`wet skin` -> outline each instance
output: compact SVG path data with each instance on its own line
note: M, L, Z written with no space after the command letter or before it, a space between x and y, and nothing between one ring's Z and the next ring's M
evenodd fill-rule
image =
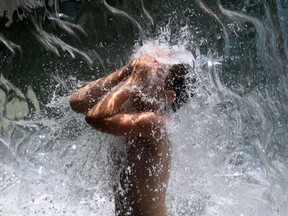
M97 130L117 136L125 136L128 147L127 158L127 162L121 174L120 183L119 187L115 191L115 197L116 215L163 216L167 215L165 200L170 167L170 146L166 131L166 119L165 115L166 109L172 102L176 96L174 91L168 88L171 78L171 70L168 69L169 66L160 64L154 57L148 54L144 54L128 63L125 67L115 72L88 84L77 91L70 97L70 104L73 110L77 112L84 113L87 123ZM123 109L123 104L130 101L128 109Z

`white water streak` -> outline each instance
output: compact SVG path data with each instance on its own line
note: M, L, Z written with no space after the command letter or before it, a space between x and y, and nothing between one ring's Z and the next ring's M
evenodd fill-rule
M47 49L52 51L53 52L57 55L60 56L58 49L59 46L63 51L67 51L71 56L73 58L75 58L75 54L73 53L77 53L83 56L88 62L88 63L92 64L93 62L89 56L84 52L66 43L58 37L57 37L54 35L43 30L42 25L40 22L39 25L33 17L32 19L33 23L37 31L36 33L36 37Z
M143 0L141 0L142 9L144 13L153 27L154 27L154 21L152 17L148 11L146 9L144 5L144 4Z
M22 53L21 47L18 45L8 40L0 33L0 42L2 42L9 50L14 56L15 54L15 49L17 49L21 52L19 53Z
M107 9L114 14L117 14L126 18L132 22L138 29L143 40L144 39L146 38L145 32L144 34L144 31L141 26L136 20L126 13L125 12L118 9L109 5L105 0L103 0L103 2Z
M228 48L230 44L230 41L228 32L226 27L217 14L212 11L207 5L202 2L202 0L196 0L196 3L206 12L217 20L220 24L222 26L225 39L225 47ZM220 3L219 0L217 0L218 7L219 5L220 7ZM226 50L228 50L227 48Z

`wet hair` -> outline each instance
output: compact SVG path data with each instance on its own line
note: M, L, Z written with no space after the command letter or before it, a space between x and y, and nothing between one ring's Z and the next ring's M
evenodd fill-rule
M173 75L171 86L171 89L175 91L176 95L176 99L173 101L172 106L173 111L175 112L185 104L188 102L191 97L193 97L194 93L193 87L194 88L196 87L192 85L196 83L196 76L189 66L182 64L174 64L170 69Z

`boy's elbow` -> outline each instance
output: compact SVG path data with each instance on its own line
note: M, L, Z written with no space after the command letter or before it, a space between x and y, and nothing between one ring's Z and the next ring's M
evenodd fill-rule
M85 117L85 119L86 123L93 127L94 129L101 130L102 120L97 118L94 116L89 114L89 112L88 112Z
M72 110L75 110L73 111L77 112L79 104L79 102L77 100L76 101L72 95L69 100L70 108L71 106Z
M87 111L86 110L84 106L83 107L83 102L82 102L77 99L76 99L74 95L72 95L69 100L69 103L72 110L78 113L81 113L86 114Z
M110 135L110 131L107 127L107 123L106 125L105 119L94 117L96 116L91 116L88 114L90 113L86 114L85 119L86 123L90 125L90 126L96 130L104 133L109 133Z
M86 114L85 119L86 123L92 126L94 121L93 117L88 114L90 113Z

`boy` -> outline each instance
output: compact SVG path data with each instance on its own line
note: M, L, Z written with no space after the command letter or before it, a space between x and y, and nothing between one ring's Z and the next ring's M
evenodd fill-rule
M74 111L85 114L85 121L95 129L99 131L117 136L126 136L127 152L126 162L120 176L120 181L115 192L115 214L121 216L127 215L138 216L167 216L167 212L165 200L170 167L170 146L166 130L167 120L165 116L168 107L172 106L174 110L187 101L188 96L185 92L185 76L187 72L182 65L168 65L159 63L156 58L149 54L145 54L130 61L126 66L119 70L95 81L81 88L71 96L70 105Z

